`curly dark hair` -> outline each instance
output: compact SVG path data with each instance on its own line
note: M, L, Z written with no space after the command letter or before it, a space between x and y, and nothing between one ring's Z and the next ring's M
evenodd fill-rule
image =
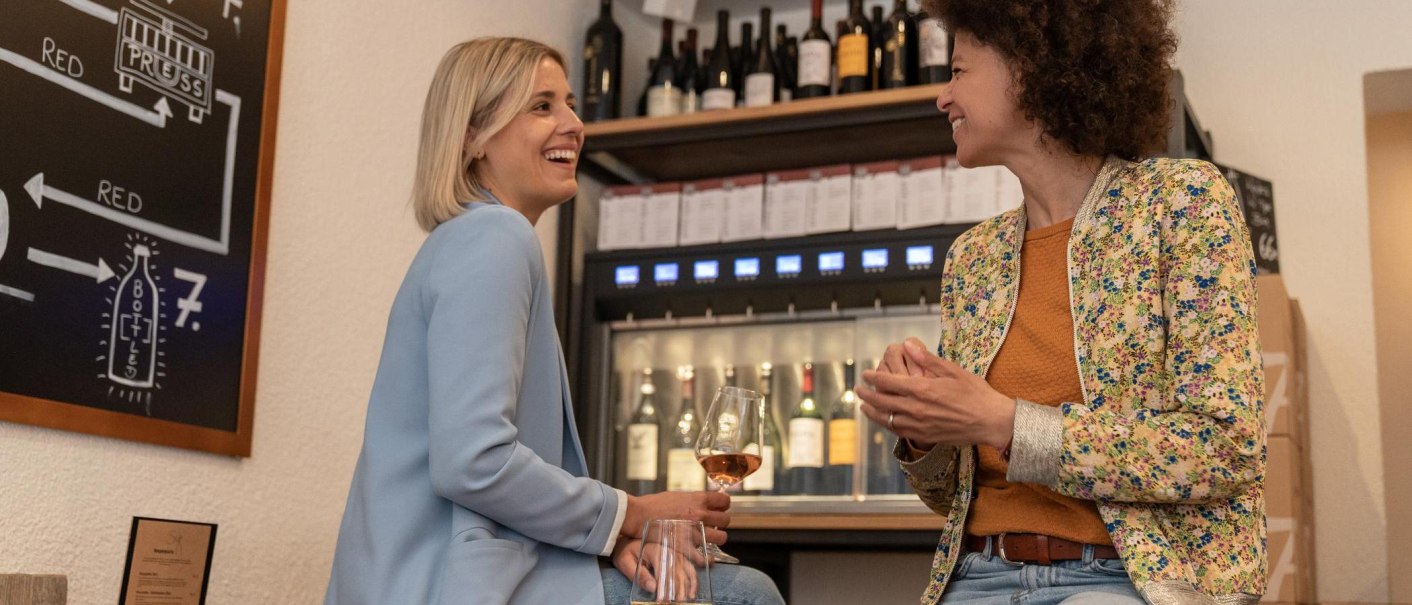
M1135 161L1165 148L1170 116L1171 63L1178 41L1169 24L1174 0L923 0L923 11L940 19L948 31L969 33L980 43L998 51L1014 72L1017 102L1028 119L1040 121L1045 135L1079 154L1113 155Z

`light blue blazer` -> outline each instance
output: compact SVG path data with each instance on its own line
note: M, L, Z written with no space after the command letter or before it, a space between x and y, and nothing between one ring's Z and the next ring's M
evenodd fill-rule
M325 603L329 605L455 604L602 605L604 600L597 555L607 553L622 522L624 494L586 476L586 465L574 424L566 373L541 252L530 222L516 210L497 204L471 203L463 214L440 225L430 234L414 260L392 306L381 359L369 402L364 438L341 525Z

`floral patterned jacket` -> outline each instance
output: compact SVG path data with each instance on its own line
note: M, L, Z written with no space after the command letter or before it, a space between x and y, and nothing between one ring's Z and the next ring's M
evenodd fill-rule
M1255 604L1265 585L1263 378L1255 312L1254 260L1242 214L1231 187L1211 164L1190 160L1156 159L1135 163L1109 158L1075 219L1068 247L1068 267L1075 350L1084 400L1050 407L1019 401L1008 480L1044 484L1062 494L1095 501L1134 585L1151 604ZM941 355L984 377L1004 340L1018 295L1020 250L1027 221L1022 207L983 222L960 236L947 253L941 291ZM915 462L897 452L911 484L929 508L946 517L923 605L938 603L960 552L976 465L974 448L937 447Z

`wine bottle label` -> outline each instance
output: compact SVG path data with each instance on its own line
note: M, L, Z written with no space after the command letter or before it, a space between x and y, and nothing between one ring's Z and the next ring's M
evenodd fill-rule
M766 445L763 449L761 466L756 472L746 477L742 485L746 491L769 491L774 489L775 461L775 447Z
M667 458L667 481L666 490L671 491L701 491L705 486L706 477L704 469L696 459L694 450L689 448L673 448L668 451Z
M799 51L798 68L799 72L798 81L799 86L829 86L831 77L831 63L830 56L832 51L831 44L825 40L808 40L799 43Z
M949 45L947 35L939 19L932 18L926 18L919 25L920 65L924 68L928 67L945 66L949 65Z
M837 419L829 421L829 465L851 465L856 463L858 446L857 441L857 421L853 419Z
M647 113L649 117L659 117L676 115L680 113L682 101L682 91L677 87L658 86L649 89L647 95Z
M627 427L627 479L634 481L656 481L658 474L658 426L650 424L632 424Z
M794 418L789 421L789 446L787 467L792 468L806 467L819 468L823 466L824 442L824 420L815 418Z
M840 78L851 77L867 77L870 56L868 35L860 34L847 34L840 38L838 46L838 70Z
M745 89L744 94L746 107L757 107L771 105L774 101L774 89L775 75L767 73L755 73L747 76L745 80Z
M684 114L695 113L701 110L701 99L695 90L687 90L682 95L681 108L680 113Z
M702 109L706 111L714 110L729 109L734 108L736 103L736 96L734 90L727 88L712 88L705 91L702 98Z

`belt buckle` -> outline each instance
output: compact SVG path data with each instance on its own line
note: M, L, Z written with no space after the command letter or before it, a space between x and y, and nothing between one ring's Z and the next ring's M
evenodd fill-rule
M1008 558L1007 555L1004 541L1007 534L1003 531L996 540L998 555L1002 562L1009 566L1016 567L1021 567L1025 566L1025 562L1021 561L1013 561Z

